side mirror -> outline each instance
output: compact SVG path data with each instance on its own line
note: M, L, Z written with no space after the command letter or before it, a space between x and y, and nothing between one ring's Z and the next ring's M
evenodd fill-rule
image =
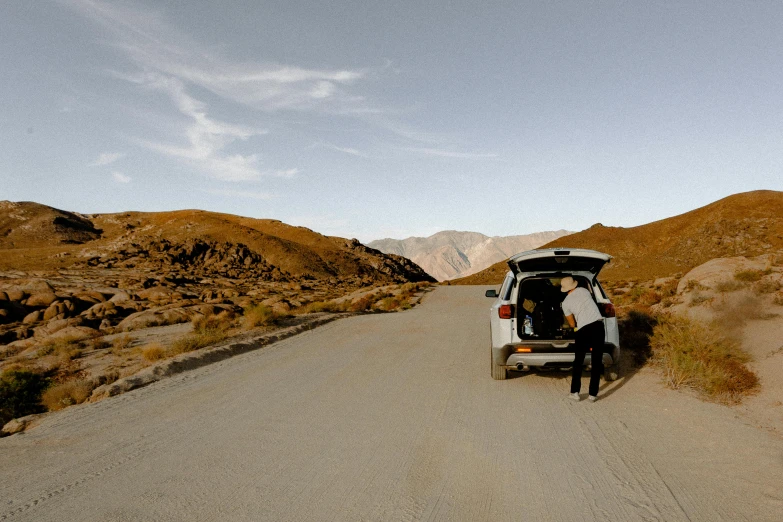
M492 289L491 290L487 290L485 293L485 296L491 298L497 298L498 296L498 294L496 290Z

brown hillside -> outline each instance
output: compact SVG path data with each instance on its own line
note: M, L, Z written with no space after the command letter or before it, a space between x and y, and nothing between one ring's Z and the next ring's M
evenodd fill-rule
M103 268L120 268L129 267L159 269L174 262L181 269L200 267L201 275L208 275L209 269L240 272L247 266L264 268L264 274L275 273L274 279L283 280L335 278L369 282L432 281L430 277L408 259L383 254L367 247L354 240L324 236L306 228L289 226L277 220L255 219L197 210L186 210L154 213L130 212L82 216L34 203L1 202L0 207L0 270L42 270L88 266Z
M646 280L683 273L713 258L740 256L754 256L783 249L783 191L755 191L733 195L687 213L631 228L609 227L597 224L584 231L560 238L541 248L565 247L594 249L614 256L613 260L602 272L602 278L608 280ZM499 284L508 268L504 260L472 276L453 281L452 284Z

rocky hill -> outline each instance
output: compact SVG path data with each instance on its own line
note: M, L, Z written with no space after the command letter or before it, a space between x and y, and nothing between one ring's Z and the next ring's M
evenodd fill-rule
M372 241L368 245L383 252L409 258L438 280L443 281L466 276L480 271L498 261L503 260L518 252L531 249L558 238L571 233L563 230L523 235L489 237L483 234L474 232L442 231L426 238L418 237L411 237L403 240L387 239Z
M355 240L324 236L306 228L290 226L276 220L247 218L233 215L194 210L153 213L131 212L108 214L81 215L30 202L4 202L0 207L0 270L43 270L94 267L108 269L147 269L170 277L217 276L284 281L313 280L347 281L357 285L366 284L433 280L419 267L400 256L388 255L367 247Z
M549 242L541 248L564 247L595 249L614 256L613 260L601 273L604 280L647 280L684 273L701 264L715 258L741 256L755 256L783 249L783 191L754 191L730 196L706 206L683 214L636 227L608 227L598 223L584 231ZM501 261L483 271L468 277L452 282L452 284L499 284L508 268L505 261Z

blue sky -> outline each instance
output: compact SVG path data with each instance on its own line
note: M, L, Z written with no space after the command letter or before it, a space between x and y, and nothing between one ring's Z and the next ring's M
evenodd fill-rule
M684 212L734 193L758 189L783 190L783 31L781 2L485 2L261 1L144 1L44 0L35 2L5 2L0 8L0 70L0 199L29 200L83 213L196 208L285 221L327 234L366 240L431 234L445 228L508 235L564 228L578 231L596 223L630 227Z

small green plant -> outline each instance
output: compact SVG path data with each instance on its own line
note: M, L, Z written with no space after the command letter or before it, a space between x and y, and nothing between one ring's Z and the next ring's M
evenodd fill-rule
M4 424L11 419L45 411L45 407L41 403L41 395L43 391L49 384L48 378L41 373L27 369L19 368L10 368L3 371L0 375L0 424Z
M758 376L745 365L750 359L749 355L742 351L737 343L719 335L717 327L710 327L685 317L670 315L661 316L653 329L653 334L650 340L654 363L664 371L666 384L675 389L686 387L695 389L707 399L719 402L730 403L740 402L743 397L755 391L759 384Z
M72 381L55 385L46 390L42 396L41 401L48 411L56 411L72 405L81 403L88 399L94 387L93 382L88 380L80 380L78 381Z

